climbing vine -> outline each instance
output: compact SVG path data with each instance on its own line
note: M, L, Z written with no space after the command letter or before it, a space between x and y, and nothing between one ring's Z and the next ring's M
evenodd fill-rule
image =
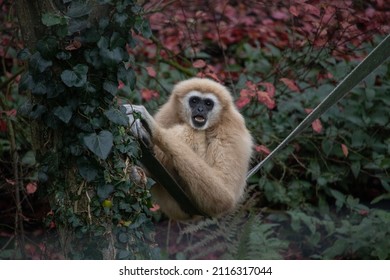
M144 179L144 174L134 166L139 155L138 144L128 131L128 120L120 104L138 99L135 90L136 74L133 68L134 59L128 51L138 44L133 35L151 37L149 23L143 18L143 9L134 1L101 1L65 1L57 11L43 13L41 19L46 35L40 37L34 50L24 49L18 56L28 63L28 70L22 77L20 89L31 93L31 101L20 107L20 112L34 124L33 129L38 130L34 138L36 159L38 163L36 177L40 191L49 197L52 211L47 216L47 224L58 229L63 257L68 258L118 259L157 258L158 252L154 247L154 231L148 215L151 206L149 189L150 185L149 179Z

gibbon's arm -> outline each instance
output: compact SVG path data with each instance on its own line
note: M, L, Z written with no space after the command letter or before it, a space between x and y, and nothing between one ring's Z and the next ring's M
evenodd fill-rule
M234 140L226 140L226 143L215 143L213 152L214 162L212 166L208 164L201 158L185 143L177 140L176 136L170 132L170 129L161 128L143 106L131 105L125 105L130 122L137 124L132 126L132 133L137 136L144 138L150 136L146 129L142 127L132 115L134 111L140 113L149 127L153 141L152 142L160 148L162 152L171 158L175 169L181 178L185 181L190 195L201 210L212 216L216 216L233 208L235 204L241 196L245 185L245 179L247 164L246 159L233 158L232 153L240 155L240 145L233 142ZM235 137L237 142L240 137Z

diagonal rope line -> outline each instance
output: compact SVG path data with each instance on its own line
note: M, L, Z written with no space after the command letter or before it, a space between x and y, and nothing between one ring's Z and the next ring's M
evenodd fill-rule
M255 173L272 158L294 138L310 125L313 121L319 117L342 98L353 88L371 73L387 59L390 55L390 35L387 36L364 60L360 62L358 66L353 69L336 87L292 132L270 153L267 157L248 172L247 179Z

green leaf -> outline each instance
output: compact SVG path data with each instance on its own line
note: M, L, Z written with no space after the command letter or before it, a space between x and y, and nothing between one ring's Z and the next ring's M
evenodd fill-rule
M87 182L91 182L92 181L96 178L98 174L98 170L95 167L93 163L86 158L84 157L77 159L77 166L80 174Z
M344 204L346 201L346 196L340 192L336 190L330 189L330 191L332 195L336 200L336 203L335 203L338 209L342 209L341 208Z
M30 51L26 48L25 48L21 50L20 50L17 55L17 58L20 60L27 60L29 59L31 55Z
M99 185L97 188L97 194L99 198L100 201L107 199L114 190L114 189L113 185L107 184L109 185Z
M47 88L45 84L41 82L37 82L39 83L34 84L31 90L33 94L38 95L43 95L47 93Z
M70 106L66 106L62 107L63 106L59 106L53 109L53 111L54 115L56 116L62 121L67 124L68 124L73 114L72 110Z
M116 96L116 95L118 91L118 85L113 82L109 81L105 81L103 84L103 89L105 90L114 96Z
M113 136L111 132L104 130L99 133L100 134L93 133L83 138L84 142L84 143L90 151L91 151L100 158L104 160L106 159L110 152L113 145Z
M334 259L335 257L343 254L349 246L348 242L345 240L341 239L337 239L332 246L326 249L323 253L324 257L328 259Z
M107 111L104 112L104 115L112 122L119 125L127 126L128 124L128 118L124 113L117 109L113 108L112 108Z
M62 51L56 54L56 58L60 60L66 60L70 59L72 55L71 54L70 52L66 52Z
M30 113L29 112L29 117L33 119L37 119L45 113L47 112L47 108L45 106L37 104L36 104L32 106L32 109Z
M83 64L79 64L74 67L73 66L73 70L66 70L61 73L61 80L69 87L81 87L85 85L87 81L88 66L87 66Z
M117 76L118 80L123 82L126 86L129 86L131 90L134 90L135 88L136 80L136 76L134 70L131 68L126 69L124 65L120 65L118 68L118 71Z
M351 170L355 178L357 178L360 172L361 166L360 161L355 161L353 162L352 162L351 166Z
M41 55L47 59L49 59L52 57L54 57L57 51L58 47L58 39L52 36L38 41L36 46Z
M135 23L134 27L136 31L140 33L143 37L148 38L149 38L152 36L152 32L150 26L149 21L148 21L144 18L141 17L137 17Z
M120 27L124 27L128 18L128 15L125 13L115 13L114 15L114 19L115 21Z
M77 18L89 15L91 11L91 8L89 4L88 3L84 3L77 1L73 1L66 14L68 16L72 18Z
M63 16L49 13L46 13L42 15L42 22L45 26L49 27L60 24L64 24L66 23L66 19Z
M34 73L41 73L43 72L49 67L53 64L51 60L47 60L44 58L42 56L38 51L31 56L29 66L30 64L31 72Z
M34 151L31 150L27 152L23 157L21 161L22 164L32 167L33 166L36 164L36 160Z

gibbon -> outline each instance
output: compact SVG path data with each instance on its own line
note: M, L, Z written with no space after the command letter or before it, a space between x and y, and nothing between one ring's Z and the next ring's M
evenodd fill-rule
M240 200L246 185L246 177L252 153L252 138L245 125L244 119L235 106L231 95L228 89L220 84L211 80L203 78L194 78L177 83L168 100L159 110L153 118L144 107L129 104L125 105L132 129L133 134L151 142L156 156L169 172L183 186L186 193L198 207L202 211L212 217L219 216L233 209ZM169 217L176 220L185 220L193 217L181 209L179 205L163 187L157 184L151 188L152 196L160 206L161 210ZM148 129L142 126L140 121L133 116L134 111L140 114L147 125Z

